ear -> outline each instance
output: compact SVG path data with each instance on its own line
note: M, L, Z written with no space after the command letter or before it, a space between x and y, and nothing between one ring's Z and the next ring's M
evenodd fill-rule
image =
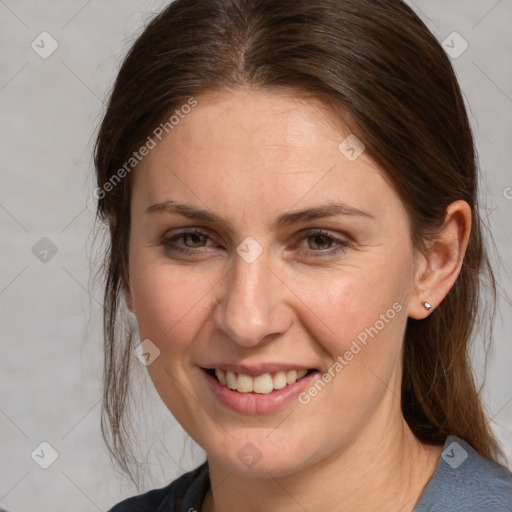
M450 204L446 210L444 222L439 234L429 243L427 253L418 259L418 263L415 281L415 288L409 301L408 316L415 319L422 319L426 317L440 304L454 284L460 272L471 232L472 218L471 209L467 202L459 200ZM426 308L425 303L431 304L432 308Z

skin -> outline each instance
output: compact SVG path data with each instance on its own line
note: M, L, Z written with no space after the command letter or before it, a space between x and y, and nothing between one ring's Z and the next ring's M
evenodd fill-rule
M337 148L351 130L316 99L244 88L197 97L198 104L149 154L135 171L132 193L128 291L142 339L150 339L161 352L147 370L163 402L187 432L207 452L212 485L202 511L400 510L411 511L435 470L443 447L420 444L404 421L400 408L401 354L407 317L421 319L430 314L421 303L427 299L434 307L440 303L459 274L471 226L470 207L463 201L454 202L447 210L444 228L424 255L411 246L407 213L385 174L365 152L352 163ZM236 413L223 406L209 390L199 366L218 360L251 364L279 361L326 371L364 329L372 325L397 302L403 308L306 406L296 400L275 413L250 415ZM279 215L322 205L331 201L365 211L369 216L341 215L275 228L271 226ZM151 205L170 200L215 212L226 224L212 223L166 211L146 212ZM253 237L264 251L253 263L247 263L235 250L247 236ZM250 441L262 456L252 467L246 466L236 453ZM208 236L168 240L185 228L197 228ZM311 229L322 229L346 242L345 247L332 240L307 234ZM188 247L193 253L185 254L170 250L169 246Z

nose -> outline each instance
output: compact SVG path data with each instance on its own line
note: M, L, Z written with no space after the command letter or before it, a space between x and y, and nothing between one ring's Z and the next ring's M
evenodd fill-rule
M248 263L239 257L235 258L234 268L226 277L226 283L221 296L214 312L214 323L217 328L225 332L233 341L241 346L253 347L271 340L277 335L286 332L291 323L291 315L286 303L286 287L273 270L269 268L267 260L262 254L255 262Z

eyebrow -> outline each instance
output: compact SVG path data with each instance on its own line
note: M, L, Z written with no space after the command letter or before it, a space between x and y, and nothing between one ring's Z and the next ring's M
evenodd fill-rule
M286 213L279 216L274 223L273 228L285 227L305 221L340 216L355 216L375 219L374 215L367 212L348 205L336 203L328 203L322 205L298 211ZM187 218L201 220L208 223L221 225L229 229L229 223L219 216L208 210L194 207L190 205L178 203L172 200L167 200L152 205L147 208L144 213L151 213L162 212L175 213Z

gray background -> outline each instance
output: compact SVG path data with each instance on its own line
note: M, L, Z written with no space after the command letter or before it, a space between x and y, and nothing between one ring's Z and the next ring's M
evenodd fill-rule
M0 191L1 260L0 287L1 348L0 367L0 505L12 511L104 510L137 490L113 470L101 438L99 423L101 387L101 290L92 282L94 259L101 248L101 237L93 244L94 208L91 156L92 140L103 109L102 101L114 79L119 62L143 24L167 2L134 0L0 0L0 164L2 184ZM509 167L512 160L512 0L417 0L409 2L441 42L455 30L469 43L469 48L453 61L469 106L482 168L482 210L489 223L502 263L500 269L500 315L495 324L495 347L489 363L483 395L496 432L512 467L512 335L511 308L504 297L511 296L512 226L512 174ZM159 400L142 370L137 402L145 405L140 424L139 447L145 475L141 490L165 484L200 461L203 452L192 444ZM50 33L60 46L48 59L42 59L30 46L42 31ZM40 468L30 454L45 440L58 452L58 459L47 469ZM483 367L482 351L476 350L474 361L480 380Z

